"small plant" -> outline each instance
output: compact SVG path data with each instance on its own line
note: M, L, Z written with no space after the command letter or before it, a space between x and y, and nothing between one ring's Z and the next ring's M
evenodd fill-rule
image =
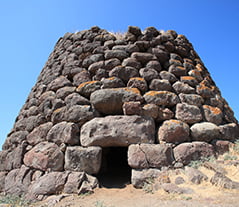
M239 158L237 156L229 154L230 153L226 153L223 157L224 160L236 160Z
M105 202L99 201L98 200L95 204L95 207L108 207L103 203ZM114 206L109 206L112 207Z
M215 157L213 156L209 156L211 157L204 157L198 160L193 160L190 162L188 166L193 168L197 168L196 169L200 167L205 162L214 162L215 161Z
M237 141L236 139L234 146L233 145L233 150L237 153L239 153L239 138Z
M25 199L24 198L24 197L15 196L11 195L6 195L8 196L1 196L0 199L0 204L10 204L11 206L12 207L28 207L30 204L30 202Z
M150 178L146 179L145 183L144 181L143 190L147 193L152 193L153 195L153 188L154 180L151 176Z
M181 196L181 199L186 200L191 200L193 198L190 196Z

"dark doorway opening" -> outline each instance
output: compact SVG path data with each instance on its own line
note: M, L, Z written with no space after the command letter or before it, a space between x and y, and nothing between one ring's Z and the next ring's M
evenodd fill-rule
M101 186L101 187L112 188L122 188L126 186L126 185L130 183L131 175L131 169L127 161L127 154L128 148L126 147L109 147L107 148L103 148L102 155L102 162L101 169L97 177Z

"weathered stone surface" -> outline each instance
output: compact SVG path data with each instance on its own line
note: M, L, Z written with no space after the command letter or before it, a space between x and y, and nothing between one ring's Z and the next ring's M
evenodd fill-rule
M28 134L27 138L27 142L31 145L35 145L41 142L46 141L46 137L49 130L50 130L53 125L51 122L46 122L48 123L43 124L36 128L29 134Z
M217 172L211 179L210 182L214 185L227 189L239 189L239 182L233 181L229 178L226 176L222 174Z
M46 198L47 196L55 194L59 194L63 191L69 172L51 172L49 173L44 175L34 182L33 183L29 188L28 194L25 197L31 200L41 200Z
M167 80L171 83L173 83L177 81L177 79L174 74L171 73L167 71L161 71L160 73L160 77L163 79Z
M73 193L77 194L82 183L86 178L86 176L85 172L71 172L68 177L66 182L64 186L63 192L69 194L73 194Z
M16 148L6 154L5 161L3 168L3 170L5 170L9 171L13 169L20 168L23 162L23 157L26 150L26 143L24 142ZM3 160L4 162L4 159Z
M174 160L171 146L166 144L153 144L155 145L149 144L137 144L133 145L130 145L128 151L128 164L133 168L139 169L150 168L160 168L164 166L168 166L172 164L173 160Z
M168 120L163 122L162 126L159 127L158 134L158 139L159 141L163 141L171 143L179 143L187 141L189 141L189 131L190 133L189 126L185 123L184 122L177 120Z
M104 64L104 69L108 70L109 71L115 67L119 65L121 65L121 61L120 60L116 58L111 58L113 59L106 60Z
M80 84L76 90L78 93L79 91L79 94L87 98L89 98L92 92L93 93L95 91L99 90L101 87L102 83L99 81L87 81L89 82L85 82L81 84Z
M147 103L152 103L161 106L173 106L179 103L179 99L177 95L171 92L167 91L150 91L146 93L145 92L144 98Z
M103 84L101 87L102 89L109 88L120 88L125 87L125 85L121 79L116 77L109 77L111 78L106 78L101 81Z
M23 165L22 164L21 168L12 170L12 171L8 173L5 179L5 186L4 188L5 192L11 194L19 196L20 195L27 193L29 185L31 184L31 179L33 172L31 169Z
M159 108L159 113L157 118L156 121L161 122L165 120L168 120L173 118L174 116L174 114L170 109L162 107L163 108Z
M187 143L183 143L179 145L174 148L174 156L176 161L179 162L183 163L185 165L189 164L191 161L196 160L200 160L200 159L212 156L214 156L214 151L213 146L205 142L195 142L189 143L189 142Z
M128 57L128 53L126 51L122 50L108 50L106 51L105 52L105 59L109 59L116 58L120 60L122 60Z
M214 139L220 139L221 135L220 134L220 128L214 124L209 122L203 122L201 123L197 123L195 124L190 128L191 132L192 139L196 141L204 141L209 142Z
M223 115L223 114L220 108L216 107L214 107L207 105L203 105L204 114L206 121L211 122L217 125L220 125L222 123Z
M71 94L74 93L75 89L76 91L76 87L73 87L67 86L62 88L61 88L56 91L56 97L60 99L64 99L62 100L66 99L64 98Z
M204 101L202 97L198 95L194 94L185 94L181 93L180 92L179 97L182 103L186 103L190 105L195 105L199 107L203 104Z
M132 77L134 78L130 78L127 84L127 87L136 88L142 92L143 93L147 91L148 90L148 86L146 80L145 82L144 78L136 77Z
M208 179L208 177L200 171L197 169L190 167L186 166L185 169L185 173L187 176L190 182L194 183L195 184L201 184L203 180L204 181L207 181Z
M184 184L186 182L183 177L179 176L177 177L176 177L174 182L175 182L176 185Z
M48 90L56 91L60 88L64 87L65 86L70 86L72 85L70 81L64 76L61 76L57 78L51 82L48 86Z
M142 102L143 99L138 89L132 88L120 88L116 89L103 89L96 91L91 95L90 100L95 109L104 114L122 114L122 106L124 102L131 101L138 101Z
M159 114L159 106L158 106L155 104L148 104L144 105L142 109L144 110L142 112L144 116L148 116L154 118L152 119L157 119Z
M79 129L77 125L77 124L66 122L60 122L52 127L48 133L46 137L46 139L47 141L57 143L55 144L59 145L63 143L72 145L79 144L80 139L79 136Z
M0 174L0 193L3 192L4 192L5 188L5 178L7 174L7 172L1 171Z
M198 82L195 77L189 76L181 76L180 78L181 82L185 83L193 87L195 87L198 83Z
M73 93L69 95L64 99L66 100L64 100L66 104L70 107L70 106L79 105L90 105L90 101L86 98L82 96L77 93Z
M229 140L235 140L239 138L239 128L237 124L235 123L230 123L228 124L227 124L219 126L220 131L222 139Z
M132 53L131 57L136 59L138 61L142 63L143 64L145 64L151 60L155 59L154 58L154 55L150 54L152 53L149 53L135 52L133 53Z
M184 103L178 103L176 107L176 118L189 124L191 124L199 122L202 120L202 115L200 110L197 106L193 105L191 105Z
M140 102L125 102L122 107L123 109L124 116L125 115L142 115L142 107Z
M147 181L148 179L152 179L156 178L161 174L161 170L157 169L156 169L150 168L152 169L132 169L131 181L132 185L136 188L142 188Z
M89 174L96 174L99 172L101 164L101 161L102 151L100 147L96 147L94 146L85 148L80 146L75 146L73 147L67 147L65 155L65 170L74 171L83 171Z
M140 76L144 78L146 81L150 82L151 80L159 78L159 74L158 73L155 69L149 68L141 68L139 72Z
M229 151L229 148L232 143L226 140L213 140L212 143L214 147L216 152L219 154L224 154L224 153Z
M174 83L172 87L173 87L173 88L177 93L178 94L182 93L187 94L195 94L195 89L187 84L185 83L183 83L178 81Z
M125 66L118 66L114 68L109 72L109 76L112 77L117 77L121 79L122 80L127 83L130 78L134 77L138 77L139 75L139 73L137 69L133 67L129 66L123 67Z
M77 123L80 127L81 126L88 121L98 116L98 112L94 110L91 106L87 105L74 105L65 111L63 117L62 121L65 121Z
M137 59L133 58L127 58L123 60L122 65L123 66L130 66L134 68L139 69L143 66L141 64L138 60L137 62Z
M29 132L25 131L18 131L13 133L6 139L6 140L3 146L3 149L7 150L7 149L16 147L26 140L27 136L28 136Z
M155 60L151 60L153 61L149 61L146 66L146 68L151 68L159 72L161 71L162 67L159 61Z
M149 87L151 90L162 91L172 91L172 87L169 81L168 80L154 79L153 79L150 84Z
M143 117L135 115L131 116L108 116L104 118L95 118L82 126L80 138L82 146L100 146L104 147L111 146L129 146L130 144L145 143L154 143L155 137L154 138L155 128L154 121L147 117Z
M34 148L27 152L24 157L24 163L25 165L33 168L38 169L45 171L48 169L50 169L54 171L59 171L63 170L64 156L64 154L62 153L57 145L53 143L44 142L40 142L42 143L37 144Z
M171 183L165 183L161 185L162 189L168 193L179 194L191 194L195 192L193 190L189 188L185 188L179 187L175 184Z
M184 67L180 66L171 65L169 68L169 72L173 74L178 77L183 76L185 76L187 71L186 70Z

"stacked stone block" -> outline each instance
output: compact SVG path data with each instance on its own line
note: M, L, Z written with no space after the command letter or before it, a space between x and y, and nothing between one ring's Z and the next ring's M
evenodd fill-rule
M129 26L127 33L120 37L97 27L93 27L89 30L73 33L68 33L60 38L38 78L18 116L12 130L9 134L0 153L0 190L10 194L25 194L32 199L42 199L49 195L63 192L68 193L80 193L89 191L98 186L97 181L92 175L97 175L101 167L102 153L102 147L128 147L128 163L132 170L132 182L135 187L140 187L140 178L145 176L156 177L163 167L177 167L187 165L190 161L217 154L231 142L239 137L238 124L230 108L213 81L208 71L186 37L171 30L164 32L151 27L142 31L137 27Z

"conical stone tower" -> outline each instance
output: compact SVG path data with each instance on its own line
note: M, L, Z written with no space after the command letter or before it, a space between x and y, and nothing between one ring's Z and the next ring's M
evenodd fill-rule
M182 167L191 161L205 157L214 156L227 150L230 142L239 137L238 124L230 108L211 78L208 71L186 37L171 30L164 32L151 27L142 32L138 27L129 26L126 35L115 35L97 27L93 27L89 30L75 33L68 33L58 41L20 113L0 152L0 191L10 194L20 195L25 194L28 198L40 200L51 194L66 193L83 193L91 190L99 185L98 180L110 179L111 174L117 174L116 181L127 174L131 183L136 187L142 187L143 182L142 178L158 176L162 168L169 167Z

